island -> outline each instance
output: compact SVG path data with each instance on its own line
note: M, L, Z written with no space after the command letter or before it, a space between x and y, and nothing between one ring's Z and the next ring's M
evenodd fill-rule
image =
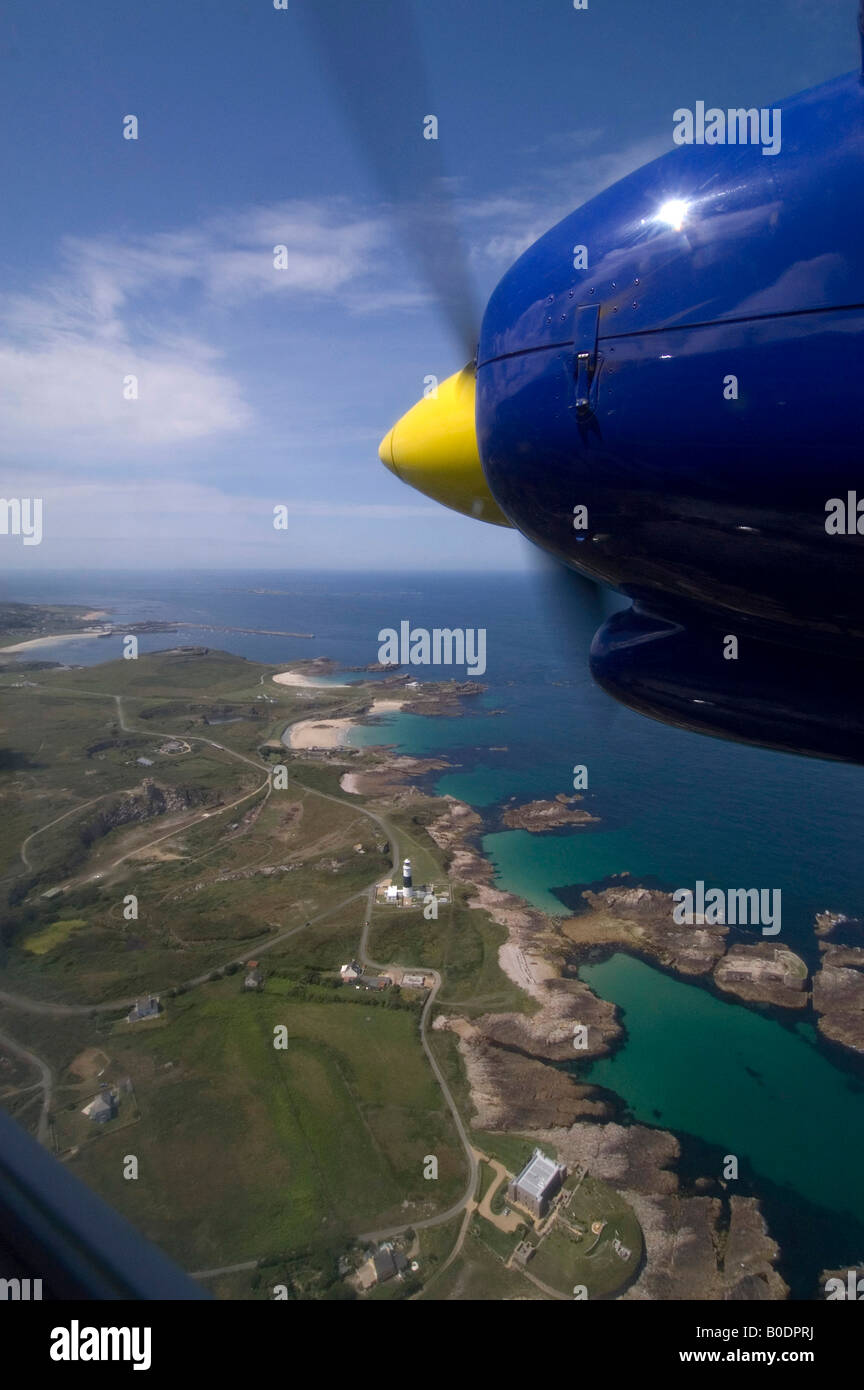
M580 795L569 796L560 793L554 800L537 800L506 808L501 817L502 824L509 828L520 828L536 834L556 828L594 823L599 823L600 818L575 804L583 799Z
M802 1009L809 1005L808 974L806 963L796 954L780 943L734 944L714 968L713 979L718 987L744 1001L765 1004L783 1008Z
M206 647L178 647L86 668L35 671L23 688L11 663L0 675L6 710L7 775L1 800L4 892L0 1062L3 1104L80 1175L222 1298L271 1298L277 1284L297 1298L572 1299L575 1285L589 1298L784 1298L777 1251L754 1198L734 1195L713 1177L687 1182L676 1172L681 1150L674 1134L622 1122L619 1099L569 1070L577 1037L582 1058L609 1053L623 1037L618 1011L573 974L573 951L621 945L685 976L709 977L726 949L725 927L675 927L668 895L627 882L584 897L582 912L556 920L500 888L480 844L485 820L469 806L431 786L448 759L393 756L386 720L404 710L459 718L482 688L471 682L414 683L402 674L342 685L336 664L321 660L279 669ZM542 830L596 819L573 797L511 810ZM532 1167L556 1177L543 1210L526 1205ZM133 1143L146 1179L125 1183L122 1160ZM356 747L350 732L378 726L381 742ZM403 887L406 859L418 891Z

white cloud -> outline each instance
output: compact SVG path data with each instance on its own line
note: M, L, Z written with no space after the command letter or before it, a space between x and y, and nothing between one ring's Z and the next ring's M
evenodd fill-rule
M64 334L51 342L21 348L0 343L0 427L8 453L23 456L53 447L81 456L89 451L111 455L141 448L177 444L244 427L251 417L236 383L208 360L212 355L202 345L190 344L187 353L134 349L130 344ZM123 383L130 374L138 378L139 399L124 400Z
M326 202L292 201L219 214L195 226L131 237L67 238L61 246L59 271L29 293L6 296L0 303L0 430L7 460L61 455L71 465L150 464L149 451L181 449L192 443L259 432L255 415L230 359L240 311L248 304L272 296L312 310L324 303L351 317L414 310L427 304L430 296L397 253L386 208L373 216L341 199ZM454 213L464 231L470 264L487 293L506 268L542 233L585 200L661 151L656 140L642 140L622 150L602 150L600 132L592 131L576 157L548 168L539 161L529 185L474 199L455 193ZM124 380L138 378L138 399L124 399ZM285 344L297 350L296 323L286 323ZM273 267L275 246L287 247L284 270ZM435 199L409 216L435 217ZM281 438L291 434L280 420Z
M222 353L202 328L190 331L189 324L209 323L220 305L233 313L241 302L266 295L288 295L299 299L380 304L365 281L387 232L383 225L338 206L325 210L305 202L220 216L196 228L129 238L67 239L61 247L61 271L28 294L8 295L0 304L0 433L8 459L38 457L61 447L69 461L112 462L152 450L234 433L253 426L253 413L240 384L223 363L232 336L226 326ZM137 400L123 397L127 377L137 377ZM274 247L286 246L285 269L274 269ZM400 300L391 293L389 308Z

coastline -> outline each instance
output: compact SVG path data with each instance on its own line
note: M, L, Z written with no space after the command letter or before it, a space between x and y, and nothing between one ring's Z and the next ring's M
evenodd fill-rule
M292 723L282 734L282 742L293 751L329 751L347 746L352 730L359 725L361 720L385 716L400 711L407 702L399 699L386 698L373 700L369 708L352 717L337 717L332 719L312 717ZM313 685L318 683L301 680L298 684ZM283 684L295 684L299 682L279 681ZM273 677L278 682L280 677Z
M427 687L426 693L402 689L406 676L373 683L338 684L314 678L323 667L308 663L306 671L278 671L268 678L299 691L293 706L306 715L285 729L282 742L302 759L305 751L322 755L321 762L346 769L339 780L343 792L419 811L431 800L447 808L427 829L443 851L452 876L471 888L467 906L487 912L506 934L496 953L501 972L537 1006L529 1013L489 1013L464 1019L457 1011L439 1012L433 1026L439 1033L450 1032L462 1058L474 1115L465 1117L472 1125L555 1145L561 1157L583 1162L588 1153L603 1154L592 1171L614 1183L640 1214L653 1262L671 1259L660 1242L663 1230L683 1231L705 1261L721 1235L717 1203L745 1202L758 1225L759 1199L726 1198L709 1178L697 1204L675 1168L681 1152L676 1133L647 1123L620 1125L621 1107L609 1091L577 1080L561 1063L574 1061L573 1024L587 1024L592 1043L579 1057L608 1055L624 1041L619 1009L569 974L573 955L615 947L659 966L680 981L701 975L700 985L724 987L711 970L724 959L723 931L656 932L655 920L668 895L620 884L615 903L608 889L577 917L563 904L560 918L495 885L495 867L478 845L485 823L468 803L411 786L412 779L448 762L399 756L373 742L362 749L349 747L351 729L400 710L431 715L469 712L449 682ZM509 813L540 834L574 812L561 794L554 802L527 802ZM851 971L838 980L849 992L860 957L856 948L827 941L821 947L826 965ZM756 948L739 948L735 978L725 980L727 992L745 1002L742 987L752 989ZM757 1275L775 1290L768 1297L786 1297L781 1279L771 1265L780 1252L767 1233L758 1257L769 1265ZM789 991L789 999L746 999L751 1005L770 1002L800 1011L802 984L788 985L784 976L774 988ZM704 1297L730 1297L730 1286L705 1264ZM634 1297L676 1297L682 1294L643 1291L657 1288L658 1268ZM29 639L22 648L95 633ZM352 715L328 718L326 710L347 706ZM686 1272L673 1271L671 1289L681 1288ZM596 819L580 809L572 819ZM330 702L314 694L332 689ZM656 1230L650 1237L648 1225L652 1213ZM308 713L324 705L320 718ZM633 1195L642 1193L642 1209ZM740 979L742 966L751 978Z
M603 959L619 951L654 967L680 983L697 985L723 1003L740 1005L787 1028L811 1001L806 965L783 945L731 939L726 925L674 923L672 894L643 888L625 872L611 888L585 895L586 909L574 917L563 903L561 915L551 914L495 884L495 868L480 846L487 818L453 796L431 796L444 808L425 828L445 855L451 879L469 887L465 906L484 911L507 933L496 954L501 972L533 1003L526 1012L470 1014L440 1006L431 1025L433 1034L451 1038L467 1083L466 1122L480 1135L491 1132L552 1146L569 1166L587 1162L593 1175L611 1184L636 1213L645 1237L646 1261L636 1280L619 1296L629 1300L681 1298L787 1300L791 1295L790 1282L811 1292L813 1275L799 1271L795 1251L787 1252L788 1225L769 1184L764 1191L760 1179L737 1191L724 1182L712 1162L692 1172L692 1142L685 1129L655 1127L650 1116L627 1117L627 1099L582 1076L566 1063L609 1057L627 1043L621 1009L575 975L574 961ZM372 802L417 811L431 794L412 784L428 764L368 745L372 765L342 773L341 790L366 796ZM858 965L859 952L836 946L836 964ZM528 803L523 813L543 822L550 803ZM574 1053L575 1026L587 1028L587 1046ZM824 1038L827 1031L820 1017L816 1026ZM837 920L826 913L826 928Z
M619 1296L628 1299L685 1298L725 1299L752 1297L751 1289L759 1287L760 1297L783 1301L790 1291L777 1267L782 1251L767 1226L758 1196L728 1194L720 1181L704 1176L693 1188L678 1172L682 1144L674 1132L644 1124L621 1124L621 1105L609 1091L579 1080L562 1064L574 1059L574 1032L586 1026L589 1044L579 1057L609 1055L624 1039L617 1006L597 996L586 983L566 973L573 945L558 922L516 895L494 886L495 869L478 848L484 821L469 804L449 796L434 798L445 807L426 829L445 857L451 879L469 887L468 908L485 911L507 933L497 952L499 968L535 1004L532 1012L486 1013L473 1018L445 1005L436 1012L431 1031L453 1037L467 1081L470 1109L465 1118L474 1131L500 1133L552 1147L571 1168L587 1162L591 1173L612 1185L638 1216L645 1243L646 1259L634 1282ZM361 784L365 795L385 807L399 783L410 780L412 759L400 773L386 754L375 767L343 774L344 791ZM404 789L409 802L416 807L426 795L415 786ZM705 961L712 962L714 950L706 950ZM736 1256L726 1267L727 1252Z
M718 1203L728 1219L744 1199L732 1195L711 1175L718 1171L713 1139L684 1124L676 1130L666 1110L642 1108L637 1118L625 1108L631 1095L622 1069L621 1085L611 1078L605 1081L608 1090L586 1084L578 1091L577 1068L563 1064L564 1058L573 1063L571 1012L575 996L568 986L580 959L602 962L617 949L632 961L644 961L678 982L701 986L700 993L727 994L722 1003L747 1002L752 1013L769 1011L771 1019L789 1029L800 1028L802 1012L814 1017L806 1003L808 987L815 985L819 967L810 960L810 981L788 983L782 970L774 987L787 996L773 1004L756 996L752 961L761 953L745 942L736 959L732 944L711 970L683 972L679 958L661 962L656 952L656 941L646 948L645 933L652 934L650 901L645 901L644 914L634 912L628 919L601 895L607 885L620 880L615 886L631 893L641 870L646 873L645 881L657 884L675 882L650 853L638 858L632 874L614 872L628 860L618 853L619 841L612 837L613 852L596 862L593 826L576 835L548 835L558 814L549 789L547 801L529 801L530 794L547 796L547 786L533 783L517 798L506 795L521 785L508 775L512 767L518 774L520 749L506 726L472 726L468 738L459 723L427 740L420 721L398 720L399 734L391 727L369 728L376 695L399 697L400 707L408 713L441 714L467 719L505 713L501 710L478 710L457 695L455 682L413 682L408 675L376 671L374 680L352 675L351 683L336 684L350 672L369 669L316 660L295 660L283 650L273 659L260 663L261 683L249 697L264 701L271 678L283 688L281 700L261 709L262 721L282 709L286 711L273 724L272 749L291 718L298 725L325 725L343 715L346 728L334 731L330 745L323 748L312 738L310 743L286 754L285 745L278 749L282 761L297 760L299 776L303 762L314 769L310 785L342 790L346 797L368 798L373 812L378 810L376 803L386 799L411 834L411 817L425 828L432 804L436 816L444 804L449 804L448 820L454 836L445 862L452 874L470 885L468 892L458 883L459 903L488 912L503 931L489 942L488 961L490 968L496 960L513 991L497 976L498 998L484 987L484 997L468 999L467 1019L458 1005L446 1007L439 998L433 1010L439 1021L430 1024L429 1036L451 1067L462 1075L459 1107L467 1124L477 1128L484 1124L506 1136L507 1147L520 1139L552 1149L564 1163L587 1163L592 1172L626 1194L645 1231L648 1259L646 1273L623 1297L736 1297L710 1265L711 1242L731 1256L726 1229L735 1232L735 1221L725 1228L717 1219ZM847 1007L843 1034L833 1037L820 1020L821 1043L834 1048L836 1065L842 1070L860 1012L856 984L864 984L864 938L841 926L845 919L825 911L825 933L817 948L825 966L819 984L823 996L830 991ZM789 1232L786 1212L793 1213L792 1201L757 1184L755 1198L748 1209L757 1224L769 1222L762 1254L783 1261L779 1268L787 1280L802 1256L794 1234ZM523 830L539 832L542 839L536 843L538 869L529 876L511 875L505 858L499 871L494 847L484 850L483 833L502 829L504 813L509 810L516 819L528 821ZM491 744L513 744L513 755L499 773L479 786L452 780L456 796L470 795L481 808L479 817L469 802L436 795L436 779L425 775L438 768L465 768L472 772L475 759ZM532 901L534 881L567 885L566 874L544 874L543 839L549 844L573 843L572 895L554 902L537 896L537 909ZM784 1298L785 1292L770 1268L759 1274L748 1266L748 1275L760 1279L755 1292L737 1297ZM599 888L597 909L584 908L580 883L596 872L595 889ZM619 1029L609 1037L608 1054L627 1053L635 1033L627 1036ZM349 745L351 727L368 726L363 747ZM77 634L57 634L53 637L27 638L25 646L68 640ZM525 1016L487 1013L479 1011L496 1007L529 1011ZM808 1281L804 1294L800 1276L795 1297L814 1297L810 1274L805 1270ZM419 748L433 754L441 744L441 757L403 754L401 748ZM399 738L400 747L389 749L368 741ZM613 1002L602 1005L614 1021L623 1017ZM567 802L579 802L560 793L553 799L568 812ZM548 1054L550 1041L561 1048L558 1064ZM500 872L503 883L513 882L513 893L496 886L496 874ZM706 962L714 955L714 943L706 939ZM396 950L397 959L414 960L414 953ZM74 626L95 616L89 613L74 616ZM445 709L435 708L445 691L450 705ZM93 660L106 660L104 642ZM479 687L465 683L465 693L474 694ZM679 956L674 942L669 941L670 956ZM643 816L634 814L634 836ZM826 888L824 902L838 900ZM246 643L236 642L237 653L247 650ZM644 1048L645 1056L654 1057L653 1045ZM755 1196L751 1176L747 1176L748 1191ZM485 794L488 788L497 794L496 802ZM798 1187L806 1209L806 1188ZM745 1002L743 988L755 991ZM468 991L448 991L455 999ZM509 748L495 747L493 752L509 753ZM697 1265L704 1266L705 1277L698 1276ZM623 1107L612 1094L626 1098ZM259 660L251 647L248 659ZM561 1029L561 1037L553 1040L555 1029ZM681 1246L691 1247L693 1260ZM683 1292L691 1278L691 1292ZM297 669L281 670L282 663ZM502 684L518 685L517 678ZM93 638L91 630L79 636ZM668 1016L675 1021L674 1007ZM840 1105L837 1114L847 1114ZM648 871L657 868L655 878Z
M273 675L272 679L274 683L287 686L326 689L345 689L349 686L321 680L316 680L302 673L290 669Z
M69 632L32 638L6 646L0 646L0 655L7 653L15 654L16 653L48 646L58 642L84 638L94 638L100 635L101 629L90 629L85 631Z

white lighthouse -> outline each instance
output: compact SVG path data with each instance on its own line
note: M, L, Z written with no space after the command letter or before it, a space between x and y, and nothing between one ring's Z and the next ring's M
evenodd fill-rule
M412 876L412 872L410 859L406 858L403 863L402 868L402 875L403 897L406 901L411 899L413 895Z

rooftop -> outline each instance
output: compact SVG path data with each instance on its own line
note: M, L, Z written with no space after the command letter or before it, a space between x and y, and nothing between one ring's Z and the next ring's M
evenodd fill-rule
M550 1183L557 1176L560 1166L554 1161L537 1148L531 1158L517 1177L516 1182L519 1188L535 1197L540 1198Z

